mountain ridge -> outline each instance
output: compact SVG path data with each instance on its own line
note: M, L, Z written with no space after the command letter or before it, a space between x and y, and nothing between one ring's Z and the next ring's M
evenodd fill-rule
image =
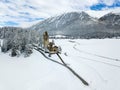
M109 23L105 20L107 19L109 15L108 13L108 16L104 14L104 16L98 19L96 18L94 18L89 15L85 12L68 12L70 13L66 13L55 17L52 17L38 23L39 24L34 25L28 29L32 30L36 30L40 32L41 33L45 32L43 31L48 31L48 33L52 36L57 35L61 35L77 38L100 38L111 37L115 36L112 34L116 34L119 35L120 34L120 30L119 29L120 25L116 26L112 26L112 27L111 29L111 23ZM117 19L120 18L120 15L117 15ZM112 16L110 16L110 18L115 18ZM115 23L117 22L113 22L112 24ZM109 19L108 20L109 22Z

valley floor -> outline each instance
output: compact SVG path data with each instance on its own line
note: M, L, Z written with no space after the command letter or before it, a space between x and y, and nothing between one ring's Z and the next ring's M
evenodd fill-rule
M60 45L62 49L62 53L60 55L67 64L73 69L83 78L89 83L89 86L85 86L81 81L72 74L69 70L62 66L53 62L48 60L37 51L35 49L34 52L30 57L24 58L23 56L17 57L10 57L8 53L4 54L5 53L0 53L0 90L120 90L120 84L119 86L120 80L120 39L96 39L86 40L82 39L68 40L63 39L61 40L57 39L59 40L55 40L56 45ZM53 54L51 58L57 61L61 62L57 56Z

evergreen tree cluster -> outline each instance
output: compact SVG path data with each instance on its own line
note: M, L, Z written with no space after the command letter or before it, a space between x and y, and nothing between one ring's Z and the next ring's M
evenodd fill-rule
M29 56L33 51L33 46L31 45L36 44L40 44L40 36L38 32L34 30L30 30L17 27L3 27L1 28L0 29L0 39L4 40L3 41L1 47L1 51L5 53L9 51L10 51L12 57L13 56L19 56L20 54L24 54L25 57Z

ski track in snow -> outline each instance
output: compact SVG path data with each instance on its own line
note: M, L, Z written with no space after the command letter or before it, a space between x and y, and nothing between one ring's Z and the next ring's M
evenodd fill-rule
M76 43L73 47L73 48L82 53L88 54L94 56L106 59L116 61L120 61L120 59L117 59L105 56L95 54L84 51L80 50L76 48Z
M75 50L80 52L81 53L90 54L88 55L96 56L102 58L111 60L115 61L119 61L119 59L116 59L104 56L98 55L84 51L80 50L75 47L76 45L73 46L73 47ZM84 57L79 56L80 58L93 61L105 64L116 67L120 68L120 66L119 65L115 65L107 62L101 61L96 60Z

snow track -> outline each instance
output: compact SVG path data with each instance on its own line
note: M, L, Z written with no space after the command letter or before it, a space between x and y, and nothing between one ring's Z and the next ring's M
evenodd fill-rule
M62 63L59 62L54 60L53 59L49 58L45 55L42 49L40 48L37 49L35 48L35 50L39 51L46 58L51 61L54 62L67 68L68 69L81 81L81 80L84 85L89 86L89 83L83 79L81 76L78 75L71 67L68 66L63 60L58 53L57 55L60 59L62 61ZM62 64L63 63L63 64Z
M120 59L117 59L109 57L104 56L91 53L84 51L80 50L75 47L77 45L74 45L73 48L78 51L82 53L88 54L94 56L106 59L114 61L120 61Z
M119 82L120 78L119 79L120 71L120 54L119 56L120 50L119 46L120 44L120 40L118 39L93 39L89 40L81 39L69 39L67 40L56 40L57 45L60 45L62 49L62 53L61 55L65 62L70 63L70 66L76 70L79 74L84 76L85 79L89 82L91 87L95 88L97 90L113 90L116 88L116 90L120 90L120 86L115 84L115 82ZM115 87L117 86L117 88ZM93 88L92 90L94 90Z
M81 53L87 54L90 55L97 57L100 57L101 58L110 60L118 62L116 61L120 61L120 59L116 59L108 57L95 54L84 51L80 50L77 48L76 49L76 45L74 45L73 48L77 51ZM91 59L85 57L79 56L81 58L85 60L87 60L101 63L112 66L120 68L120 66L118 65L113 64L106 62L97 60Z
M100 57L100 58L104 58L104 59L112 60L112 61L120 61L120 59L112 58L111 57L107 57L108 56L98 55L98 54L90 53L90 52L87 52L76 48L76 46L81 44L75 41L68 41L72 43L76 43L76 44L74 44L73 48L76 50L82 53L88 54L93 56ZM77 45L76 45L77 44Z

